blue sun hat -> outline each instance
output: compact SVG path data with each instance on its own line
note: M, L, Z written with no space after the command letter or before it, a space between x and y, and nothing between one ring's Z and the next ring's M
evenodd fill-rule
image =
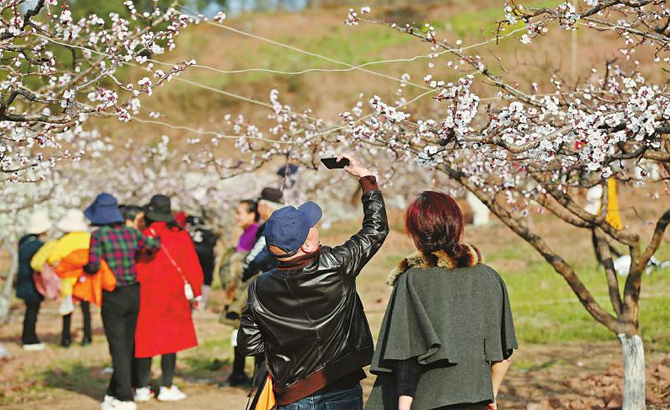
M93 225L106 225L125 222L119 209L117 199L112 195L108 193L101 193L96 198L92 204L84 211L84 215L90 220Z

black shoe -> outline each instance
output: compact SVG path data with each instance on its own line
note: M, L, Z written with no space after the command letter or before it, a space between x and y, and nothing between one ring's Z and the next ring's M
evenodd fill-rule
M60 345L64 348L69 348L72 343L72 340L70 339L62 339Z
M87 346L92 344L92 338L90 337L86 337L82 340L81 345L82 346Z
M228 379L223 385L223 387L251 387L252 380L244 373L240 374L231 374Z

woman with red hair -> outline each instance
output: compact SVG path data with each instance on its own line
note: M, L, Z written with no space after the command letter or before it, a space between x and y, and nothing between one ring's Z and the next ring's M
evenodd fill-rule
M411 203L406 212L406 231L413 240L418 251L403 260L389 277L388 284L394 288L384 319L370 371L378 377L365 409L374 410L429 410L433 409L466 410L495 409L495 399L509 365L509 359L517 344L507 290L501 277L491 268L482 263L480 253L473 245L463 242L464 228L464 217L454 199L442 192L425 191Z

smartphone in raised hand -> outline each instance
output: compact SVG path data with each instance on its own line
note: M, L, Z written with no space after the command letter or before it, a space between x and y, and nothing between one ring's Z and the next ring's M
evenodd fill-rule
M321 161L328 169L342 169L347 166L348 166L350 162L348 158L343 158L338 163L337 158L338 157L332 157L330 158L322 158Z

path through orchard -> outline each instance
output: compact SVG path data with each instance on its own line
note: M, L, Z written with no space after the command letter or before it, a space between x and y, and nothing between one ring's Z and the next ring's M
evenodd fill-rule
M522 340L521 349L513 356L513 364L500 396L501 409L530 410L572 410L616 408L621 389L620 347L614 337L595 342L578 341L564 342L553 340L550 332L564 316L582 311L577 304L574 311L568 308L576 302L560 291L561 281L553 282L550 273L534 272L545 265L531 256L521 258L516 254L518 245L508 231L496 223L488 228L468 230L468 239L477 244L493 266L501 271L510 289L515 317ZM77 344L65 350L58 346L61 324L56 302L45 303L39 317L38 332L48 347L45 351L34 353L23 352L19 344L23 307L19 301L14 302L9 324L0 327L0 340L15 357L9 361L0 361L0 408L10 410L64 410L97 409L110 376L105 370L111 364L99 312L93 309L94 343L85 349ZM222 290L214 290L212 298L212 311L196 313L195 320L200 346L179 355L176 383L190 396L185 402L166 404L155 401L140 405L140 410L177 409L202 410L243 410L246 402L246 391L239 389L218 387L228 376L231 366L230 328L218 323ZM389 297L389 290L384 283L388 270L411 249L411 243L395 230L387 240L382 250L359 277L358 286L372 329L378 329ZM652 347L647 351L649 398L653 400L649 410L670 410L670 393L670 355L663 341L668 337L665 333L658 333L656 349ZM662 271L651 277L658 284L642 296L648 307L657 306L662 315L666 299L660 292L667 288L668 272ZM324 243L341 243L356 227L348 224L323 235ZM579 243L578 249L587 249L590 238L573 235L560 235L571 244ZM81 314L77 311L73 320L76 340L81 336ZM536 336L547 333L546 344L530 343L522 339ZM580 334L588 335L596 326L586 319L586 325L580 325ZM368 378L364 384L366 396L374 380ZM154 381L159 375L159 367L156 362L153 369ZM659 327L665 315L653 319ZM531 310L529 304L537 305Z
M40 318L40 327L48 345L46 351L30 354L22 352L17 342L20 332L20 317L13 315L11 324L0 329L0 338L15 356L13 360L0 363L0 409L27 410L48 408L54 410L97 409L109 376L104 369L110 364L98 313L94 314L95 340L93 345L85 348L75 345L66 350L57 346L60 328L59 319L54 304L48 304ZM619 346L614 342L570 343L555 345L527 345L515 356L515 363L506 382L501 399L505 409L523 409L550 410L562 403L563 408L591 408L617 404L616 400L608 400L620 379L612 375L617 373ZM190 397L182 403L161 403L154 401L141 405L139 409L242 410L246 403L246 392L242 389L217 387L225 379L230 369L227 348L228 328L217 323L217 314L210 312L198 314L196 318L199 336L204 340L201 346L180 356L177 382ZM664 358L662 354L651 352L650 358L651 367L661 368L666 374L670 369L670 356L666 360L666 366L655 365ZM373 382L370 377L365 383L366 395ZM656 406L651 409L670 409L670 406ZM158 375L158 366L154 366L154 381ZM371 314L376 317L380 313L373 307ZM604 397L599 396L595 390L605 391ZM80 321L77 313L73 322L78 325Z

